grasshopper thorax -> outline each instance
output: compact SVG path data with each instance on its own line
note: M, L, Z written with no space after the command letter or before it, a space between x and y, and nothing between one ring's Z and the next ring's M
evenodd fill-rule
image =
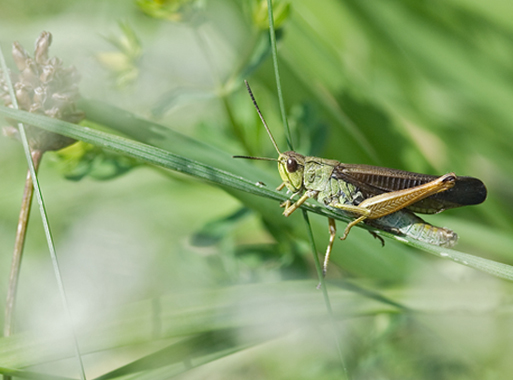
M278 169L281 177L286 187L291 191L295 193L300 191L303 187L303 178L305 163L305 157L302 155L293 151L287 151L289 152L280 153L278 160Z

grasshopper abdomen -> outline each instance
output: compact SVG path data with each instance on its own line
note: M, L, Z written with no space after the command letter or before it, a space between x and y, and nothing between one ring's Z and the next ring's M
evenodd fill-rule
M373 220L366 220L365 223L380 230L388 231L394 234L409 237L416 240L443 247L450 248L454 246L458 240L458 235L453 231L444 227L433 226L411 212L406 210L400 210L392 214Z

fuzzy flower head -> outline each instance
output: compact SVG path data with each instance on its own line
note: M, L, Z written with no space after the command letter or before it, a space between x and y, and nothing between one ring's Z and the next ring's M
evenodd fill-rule
M61 59L48 57L48 50L52 40L52 35L48 32L42 32L36 42L33 59L28 53L17 41L13 43L12 56L20 73L10 73L19 109L67 121L73 123L77 123L84 118L84 114L76 109L75 101L79 98L78 88L79 74L74 67L63 67ZM73 139L42 130L29 124L26 128L30 149L44 151L60 149L73 143ZM0 97L8 107L13 107L7 86L2 75L0 79ZM17 128L11 127L4 128L4 134L18 136ZM8 120L14 126L18 124L14 121Z

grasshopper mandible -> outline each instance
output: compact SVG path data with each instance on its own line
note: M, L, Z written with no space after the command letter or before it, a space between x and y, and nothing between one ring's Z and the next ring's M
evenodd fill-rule
M277 189L279 191L286 187L292 194L290 199L280 205L285 208L283 215L289 216L307 200L313 198L330 209L343 212L355 218L346 227L340 239L345 240L352 227L362 221L378 229L444 247L451 247L457 242L458 236L450 229L433 226L412 213L435 214L451 208L482 203L488 194L485 185L478 178L457 176L452 172L439 177L393 169L359 164L345 164L335 160L302 155L293 151L281 153L273 136L263 117L247 81L245 81L250 96L270 139L279 155L278 159L243 156L233 156L237 158L277 161L280 175L283 182ZM334 218L328 218L330 237L324 260L323 272L325 276L336 233L336 226ZM383 244L382 238L371 232L374 236L379 238ZM294 202L296 196L300 197Z

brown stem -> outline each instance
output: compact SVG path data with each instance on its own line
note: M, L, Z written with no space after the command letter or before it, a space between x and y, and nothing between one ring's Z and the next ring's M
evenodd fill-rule
M33 195L33 182L29 171L28 171L19 217L13 255L10 273L5 311L4 330L4 336L8 336L12 335L13 329L13 319L16 295L22 255L29 218ZM32 152L32 158L34 163L34 167L37 172L42 155L42 151L37 150ZM4 376L4 380L11 378Z

